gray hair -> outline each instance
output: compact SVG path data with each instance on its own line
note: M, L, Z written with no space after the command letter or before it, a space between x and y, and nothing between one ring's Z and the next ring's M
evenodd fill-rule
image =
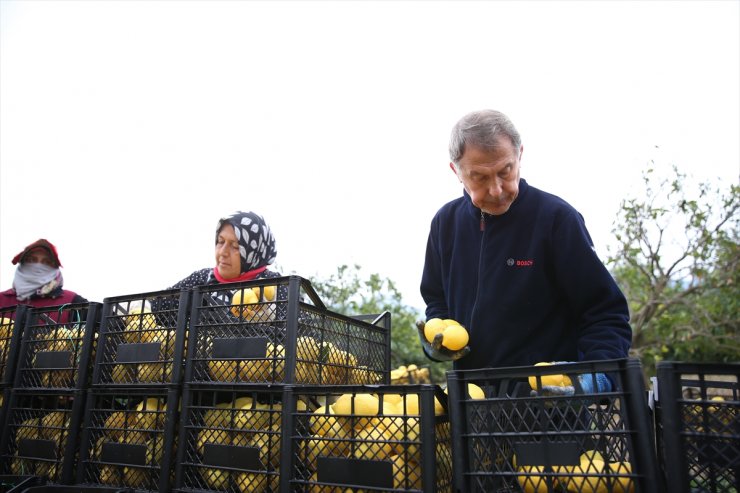
M449 145L449 152L452 163L457 167L467 145L489 149L495 148L498 144L497 140L501 135L509 138L518 157L521 146L521 138L515 126L507 116L497 110L481 110L469 113L459 120L452 129Z

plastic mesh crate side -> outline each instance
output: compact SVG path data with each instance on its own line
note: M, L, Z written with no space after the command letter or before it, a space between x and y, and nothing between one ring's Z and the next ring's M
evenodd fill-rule
M287 405L283 419L283 446L281 491L308 491L331 488L369 490L381 488L385 491L396 492L409 490L435 492L452 491L452 458L449 421L447 414L435 414L435 391L444 399L444 395L439 387L430 385L376 386L351 385L330 387L287 385L285 398Z
M23 489L21 493L133 493L133 490L128 489L99 487L77 485L73 486L53 485L40 485Z
M9 407L12 388L11 386L2 386L0 389L0 438L2 438L2 432L5 428L8 409Z
M98 329L100 304L92 302L81 304L73 304L51 307L29 309L26 314L22 338L18 355L18 362L14 382L14 388L38 389L81 390L89 385L89 373L92 362L91 357L94 347L94 336Z
M0 309L0 385L5 385L12 386L17 366L17 360L22 338L23 328L25 325L25 319L28 309L26 305L19 305L17 306L4 308Z
M634 445L633 449L642 478L643 489L651 488L657 490L664 486L660 477L656 451L656 446L654 428L647 398L647 393L642 366L638 359L630 358L625 361L624 379L625 383L625 399L627 406L625 410L628 426L636 431L633 436Z
M32 475L47 478L50 482L60 484L70 484L74 477L74 470L78 454L79 434L82 413L84 406L84 395L83 391L51 392L21 390L12 390L4 429L0 443L0 472L13 475Z
M634 363L627 360L610 360L547 366L502 368L448 372L448 389L453 427L453 442L455 462L455 486L458 491L490 491L529 488L551 491L556 487L579 490L581 483L594 483L592 487L611 492L629 486L638 492L657 492L656 473L648 456L654 449L636 450L643 444L637 435L649 433L649 419L643 390L630 388L635 384L628 376ZM542 393L541 386L560 380L563 384L597 372L610 374L614 385L611 393L587 394L574 384L574 394L554 396ZM483 390L483 398L478 398L467 389L471 383ZM629 403L637 395L641 402Z
M656 400L658 455L668 491L689 492L698 489L713 493L723 493L736 490L740 485L740 386L740 364L661 362L657 366L657 396Z
M92 381L94 386L103 387L120 385L146 387L179 385L182 381L191 291L184 289L171 289L160 291L106 298L103 304L99 341Z
M194 384L201 383L227 384L258 383L345 384L358 383L387 383L390 357L389 331L380 325L333 313L325 309L317 298L314 305L305 303L307 286L302 278L292 277L202 286L194 288L189 346L186 359L185 382ZM276 285L277 298L267 301L253 293L248 302L243 302L241 293L254 289L262 296L265 285Z
M317 304L324 306L304 279L295 276L202 286L194 288L191 318L191 331L184 380L189 383L219 383L230 384L253 383L282 383L290 378L285 373L285 368L293 368L296 362L291 360L291 352L285 341L295 337L296 326L294 322L299 312L299 298L305 297ZM265 286L274 286L275 299L265 299ZM245 292L253 293L249 298L240 294Z
M183 392L183 405L180 420L179 448L176 462L174 489L178 491L223 491L278 491L281 463L280 459L282 439L283 387L247 384L236 386L186 385Z
M134 388L110 387L106 388L93 388L88 391L76 484L91 486L125 488L140 491L168 491L174 472L174 457L177 446L176 437L180 391L176 388L159 387L147 389Z
M43 484L43 478L31 475L0 475L0 493L19 493L32 486L35 486Z

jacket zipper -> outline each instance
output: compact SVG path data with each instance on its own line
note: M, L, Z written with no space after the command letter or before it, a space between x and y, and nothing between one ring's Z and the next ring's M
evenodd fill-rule
M485 220L484 213L481 209L480 222L480 230L481 232L485 231Z

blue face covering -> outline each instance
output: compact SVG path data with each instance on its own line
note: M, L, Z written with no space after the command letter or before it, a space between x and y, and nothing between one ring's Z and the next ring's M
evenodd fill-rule
M40 296L45 296L57 289L62 287L63 283L63 279L60 269L39 263L20 263L17 268L14 279L13 286L18 300L23 301L28 299L35 295Z

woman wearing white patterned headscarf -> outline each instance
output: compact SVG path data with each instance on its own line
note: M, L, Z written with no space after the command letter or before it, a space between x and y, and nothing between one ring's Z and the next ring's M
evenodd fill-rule
M216 229L216 267L208 267L194 272L168 289L190 288L207 284L230 282L248 281L281 276L279 272L272 271L267 268L274 263L277 256L277 249L272 231L263 217L254 212L246 212L238 211L230 215L219 219Z
M215 249L216 267L200 269L167 289L191 288L200 285L229 282L235 282L266 278L281 277L280 273L267 269L274 262L277 254L275 238L266 222L262 216L253 212L246 212L238 211L228 216L220 219L216 228Z

